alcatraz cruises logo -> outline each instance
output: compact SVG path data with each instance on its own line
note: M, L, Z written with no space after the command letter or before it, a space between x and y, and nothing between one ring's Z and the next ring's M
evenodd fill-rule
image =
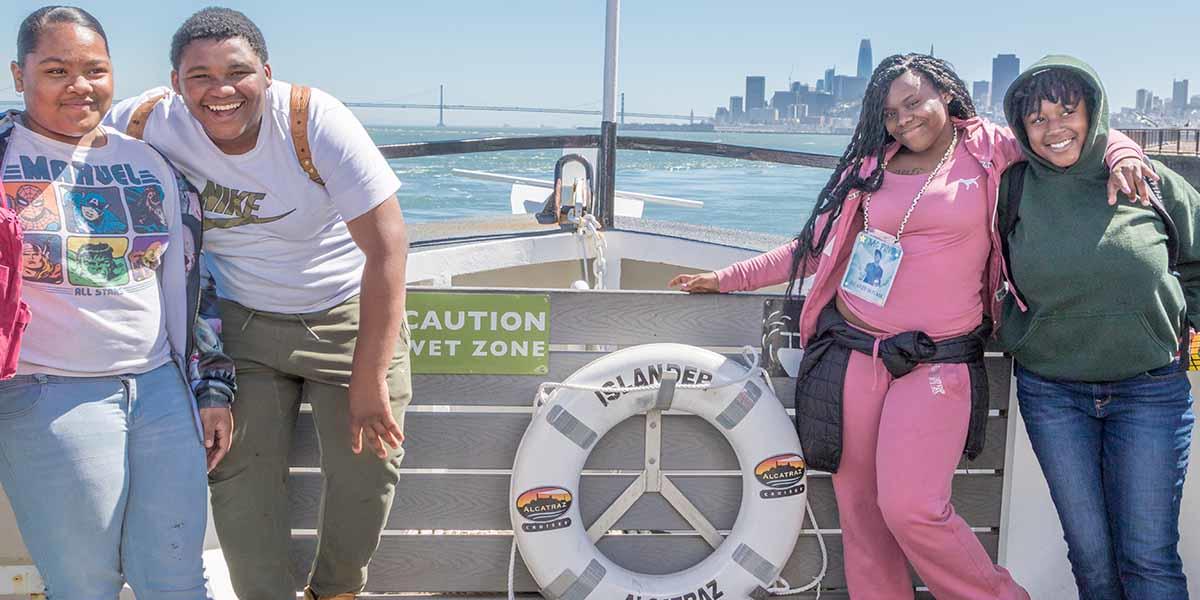
M522 524L522 529L527 532L535 532L548 531L568 527L571 523L570 518L561 518L570 508L574 497L568 490L558 487L540 487L523 492L516 500L516 508L523 518L533 522Z
M796 454L789 453L770 457L760 462L756 467L754 472L757 479L764 485L771 489L760 491L760 497L766 499L793 496L804 492L806 487L803 481L806 469L806 464L803 458Z

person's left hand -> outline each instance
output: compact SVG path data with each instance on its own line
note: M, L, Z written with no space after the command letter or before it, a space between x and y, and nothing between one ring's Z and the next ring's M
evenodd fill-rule
M1149 178L1156 182L1160 181L1159 177L1151 166L1138 158L1131 157L1122 160L1115 165L1110 174L1107 186L1108 205L1113 205L1117 204L1117 191L1119 190L1129 198L1131 203L1136 203L1140 201L1143 206L1150 206L1152 194L1151 189L1144 178Z
M381 459L386 459L388 454L385 444L395 449L400 448L404 436L391 411L389 392L385 381L381 381L376 385L365 388L350 384L349 395L351 449L356 454L362 453L364 436L370 449Z
M232 411L229 407L220 408L213 407L211 408L201 408L199 412L204 431L204 445L207 457L207 468L210 473L218 465L228 452L231 446L234 427Z

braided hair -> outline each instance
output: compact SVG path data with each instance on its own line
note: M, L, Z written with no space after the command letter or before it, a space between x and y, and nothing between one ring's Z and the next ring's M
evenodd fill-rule
M922 76L932 84L938 92L950 95L948 113L952 118L966 119L975 117L976 111L965 84L948 62L925 54L911 53L903 55L893 55L883 59L873 72L864 94L859 120L853 134L832 175L818 196L816 204L803 228L796 237L797 243L792 262L792 276L787 291L789 297L794 295L796 282L808 257L815 256L826 244L834 222L840 214L846 197L852 188L874 193L881 187L884 175L883 163L887 149L894 139L885 127L884 107L892 82L908 71ZM872 155L877 159L875 169L864 178L860 174L864 161ZM817 219L825 214L829 216L818 236L816 225Z

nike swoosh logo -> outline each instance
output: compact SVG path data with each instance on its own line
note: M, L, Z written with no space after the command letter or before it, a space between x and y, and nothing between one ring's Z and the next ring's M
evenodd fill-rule
M250 225L258 225L271 223L279 220L289 215L297 209L292 209L285 213L271 217L246 216L230 218L216 218L205 216L203 230L218 229L228 229Z

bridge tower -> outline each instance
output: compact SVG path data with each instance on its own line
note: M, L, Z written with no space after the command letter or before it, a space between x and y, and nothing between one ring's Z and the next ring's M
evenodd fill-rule
M437 125L438 128L445 128L444 117L444 84L439 84L439 119Z

